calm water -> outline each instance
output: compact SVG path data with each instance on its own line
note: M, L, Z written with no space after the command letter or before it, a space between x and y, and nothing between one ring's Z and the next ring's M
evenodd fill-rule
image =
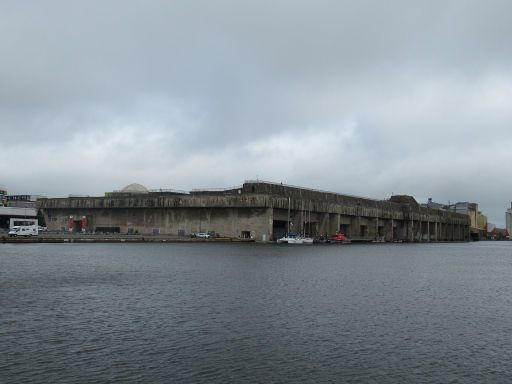
M284 383L288 382L407 383L511 383L512 376L512 241L462 244L313 246L276 246L252 244L66 244L0 245L0 383L168 382L185 383Z

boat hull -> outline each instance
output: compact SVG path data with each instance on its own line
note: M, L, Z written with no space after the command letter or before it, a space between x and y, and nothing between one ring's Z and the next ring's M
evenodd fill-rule
M277 240L277 243L284 244L303 244L303 239L301 238L288 237L284 237Z

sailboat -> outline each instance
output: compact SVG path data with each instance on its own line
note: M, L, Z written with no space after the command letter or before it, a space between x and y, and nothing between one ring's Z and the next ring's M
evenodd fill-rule
M287 233L286 235L281 238L277 240L277 243L296 244L302 244L304 243L304 239L303 238L292 233Z
M290 232L290 198L288 198L288 214L287 229L287 233L283 237L278 239L276 243L297 244L303 244L303 240L301 237L294 234Z
M302 237L303 244L313 244L314 239L306 235L306 225L304 225L304 230L303 239ZM310 223L311 219L311 206L310 208L311 202L309 202L309 220L306 222L310 225L308 226L311 227ZM304 210L306 218L307 220L307 215L308 211ZM308 233L309 236L311 234L309 233ZM310 232L310 230L308 231Z

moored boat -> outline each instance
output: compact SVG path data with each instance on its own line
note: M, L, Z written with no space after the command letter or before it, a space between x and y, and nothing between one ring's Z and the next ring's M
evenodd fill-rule
M314 239L310 237L304 237L306 238L302 238L303 245L304 244L312 244L314 243Z
M347 239L343 232L339 232L329 237L328 241L331 243L342 243L344 244L352 242L349 240L351 239Z
M277 241L277 243L294 244L303 244L303 238L292 233L287 233L286 235L281 238L280 237Z

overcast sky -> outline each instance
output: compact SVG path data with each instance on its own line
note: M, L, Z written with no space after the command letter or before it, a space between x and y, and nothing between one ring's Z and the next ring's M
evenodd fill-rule
M316 1L191 1L91 1L0 1L0 182L12 194L40 194L60 198L72 194L101 195L136 181L150 188L183 189L238 186L248 179L260 179L380 199L389 198L391 194L411 194L421 203L431 196L437 202L474 201L492 222L504 227L504 214L512 199L512 41L512 1L410 1Z

